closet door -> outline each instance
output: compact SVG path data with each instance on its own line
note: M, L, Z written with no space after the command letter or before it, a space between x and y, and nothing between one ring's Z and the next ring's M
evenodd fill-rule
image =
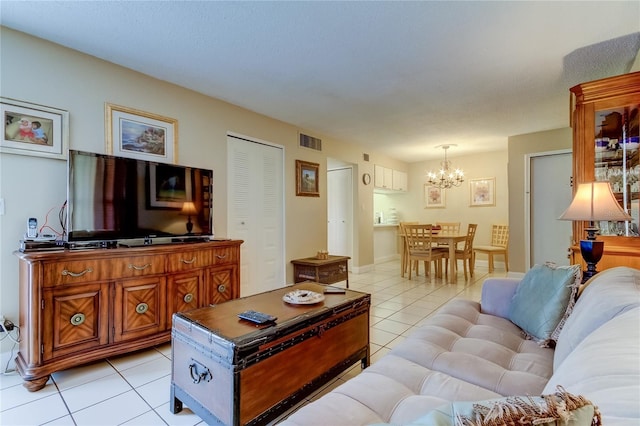
M241 247L240 297L243 297L285 286L284 235L284 152L282 147L266 143L228 135L228 178L229 188L227 205L228 209L228 238L245 240Z

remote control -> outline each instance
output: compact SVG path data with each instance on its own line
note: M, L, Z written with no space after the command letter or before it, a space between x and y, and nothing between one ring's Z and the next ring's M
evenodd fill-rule
M257 324L263 324L277 321L277 317L260 312L250 310L243 312L238 314L239 318L250 321Z
M327 294L345 294L346 292L347 291L343 288L338 287L326 286L324 290L324 293Z

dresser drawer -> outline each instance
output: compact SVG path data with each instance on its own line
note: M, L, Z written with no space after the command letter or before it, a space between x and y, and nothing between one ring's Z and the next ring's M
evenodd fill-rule
M166 257L167 261L167 272L171 273L176 272L190 271L195 269L202 268L211 264L212 262L212 250L200 250L198 251L190 251L171 254Z
M44 287L110 280L116 278L125 278L149 275L160 274L164 274L164 256L156 255L158 256L137 256L117 258L106 260L94 259L73 261L54 263L48 263L44 265Z
M68 261L56 263L45 263L43 269L43 287L50 287L60 285L93 282L106 280L110 276L108 269L104 267L104 262L98 258L92 260L72 261Z
M222 247L211 250L212 258L211 265L219 265L237 262L239 255L239 250L235 247Z

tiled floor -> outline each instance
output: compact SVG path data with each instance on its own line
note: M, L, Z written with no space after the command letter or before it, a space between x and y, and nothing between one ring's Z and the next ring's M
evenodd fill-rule
M186 407L181 413L174 415L169 412L169 395L171 360L170 343L155 348L56 373L41 391L30 393L21 384L21 380L15 372L0 375L0 425L169 425L195 425L205 423ZM376 265L374 272L350 275L350 288L372 294L370 339L371 343L372 363L385 354L425 319L447 301L455 297L479 300L482 281L489 276L486 269L478 268L472 280L465 282L460 268L456 284L447 284L438 279L428 279L423 274L410 280L400 277L399 262L394 261ZM357 363L302 404L318 397L359 373L361 366ZM497 271L494 276L505 276L504 272Z

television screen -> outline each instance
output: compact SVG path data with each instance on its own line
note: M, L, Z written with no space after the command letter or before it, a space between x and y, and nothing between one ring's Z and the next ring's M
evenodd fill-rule
M204 169L70 150L68 168L67 241L104 241L159 238L168 239L180 237L204 237L213 235L212 218L212 171Z

